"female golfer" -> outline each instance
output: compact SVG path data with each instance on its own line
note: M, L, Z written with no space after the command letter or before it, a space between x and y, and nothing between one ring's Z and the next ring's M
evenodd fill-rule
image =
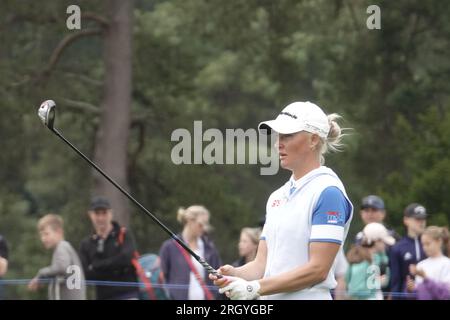
M340 117L335 114L327 115L316 105L310 102L295 102L285 107L275 120L262 122L259 126L261 133L270 134L274 132L278 135L277 144L281 167L292 172L291 178L280 188L270 195L266 208L266 221L263 229L257 254L255 260L237 268L227 265L221 267L218 271L226 277L219 279L210 275L222 292L232 299L255 299L261 296L267 299L331 299L330 290L336 286L334 275L335 257L347 234L353 213L353 207L339 178L332 170L322 165L324 161L323 156L328 150L338 151L342 136L340 126L334 121Z

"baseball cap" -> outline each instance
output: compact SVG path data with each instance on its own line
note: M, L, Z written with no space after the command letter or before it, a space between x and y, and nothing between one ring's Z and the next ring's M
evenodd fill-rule
M91 199L90 210L94 210L93 211L101 209L111 209L111 206L109 201L107 198L100 196L96 196Z
M362 209L371 208L380 210L384 210L385 209L384 202L379 196L374 195L371 195L367 196L362 199L361 208Z
M295 102L288 105L281 111L275 120L270 120L262 122L258 125L259 132L270 134L272 130L278 133L285 134L289 134L304 131L316 134L325 139L328 135L330 130L330 125L327 116L320 107L308 101L306 102ZM263 129L269 130L266 132L261 130Z
M412 203L405 208L404 212L404 216L406 217L410 217L418 219L425 219L427 218L427 214L426 209L425 207L417 203Z
M390 236L388 231L384 225L380 223L369 223L364 227L363 232L363 238L364 238L370 242L375 242L373 241L381 240L387 244L388 245L392 246L396 241L394 237Z

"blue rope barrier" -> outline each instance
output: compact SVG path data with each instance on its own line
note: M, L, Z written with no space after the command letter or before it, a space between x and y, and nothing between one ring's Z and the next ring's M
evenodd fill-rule
M102 281L86 280L85 283L88 286L103 286L136 287L145 288L145 284L142 282L128 282L106 281ZM0 285L26 285L33 279L0 279ZM401 292L382 292L384 297L390 296L396 298L409 298L413 299L416 297L416 293ZM189 285L181 284L155 284L151 283L153 288L164 289L184 289L189 288ZM50 283L53 279L40 279L39 282L41 284L46 284ZM215 286L207 286L208 289L214 291L218 291L218 288ZM346 290L335 291L337 290L331 290L335 293L346 293Z
M134 287L138 287L145 288L145 284L142 282L128 282L106 281L101 281L87 280L83 282L89 286L111 286ZM33 279L4 279L0 281L0 285L26 285ZM189 285L181 284L156 284L152 283L152 288L161 288L170 289L168 288L177 289L184 289L189 288ZM46 284L50 283L53 279L39 279L39 284ZM215 286L206 286L209 290L213 290L218 291L218 288Z

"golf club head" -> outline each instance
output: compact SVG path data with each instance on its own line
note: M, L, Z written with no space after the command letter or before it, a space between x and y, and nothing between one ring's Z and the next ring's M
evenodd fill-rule
M53 130L54 122L56 114L56 105L54 101L52 100L46 100L41 104L39 109L38 111L38 115L41 120L49 129Z

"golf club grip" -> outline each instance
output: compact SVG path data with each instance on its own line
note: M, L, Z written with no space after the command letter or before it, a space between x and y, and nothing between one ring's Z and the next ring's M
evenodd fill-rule
M213 275L217 277L219 279L223 277L221 274L220 274L206 262L203 258L199 257L198 262L206 269L208 273Z
M174 233L169 229L156 217L119 185L101 169L91 160L86 156L79 150L59 132L56 128L47 127L68 145L80 156L94 168L104 177L120 191L131 201L141 209L145 214L151 218L167 233L176 241L192 256L207 270L207 272L214 275L218 278L222 278L222 276L203 259L194 252Z

